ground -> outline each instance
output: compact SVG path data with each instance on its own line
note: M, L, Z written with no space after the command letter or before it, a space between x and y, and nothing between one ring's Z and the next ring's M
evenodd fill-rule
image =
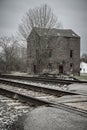
M77 79L82 80L87 80L87 73L81 73L80 76L75 76Z
M40 107L36 109L35 109L28 114L26 119L25 120L24 126L24 130L86 130L87 126L87 118L79 115L80 114L78 114L71 112L56 108L48 107Z
M80 80L87 80L87 73L81 73L80 76L73 76L76 78ZM25 76L30 76L28 77L33 76L33 75L28 75L27 73L15 72L11 72L10 74L14 75ZM64 75L59 75L66 78L68 76ZM34 76L35 76L36 75L34 75Z

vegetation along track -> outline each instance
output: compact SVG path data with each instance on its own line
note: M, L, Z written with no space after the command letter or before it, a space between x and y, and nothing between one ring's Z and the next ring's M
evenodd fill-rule
M1 80L4 82L2 83L9 84L9 85L0 84L0 94L3 95L7 96L11 98L14 98L20 101L28 104L34 106L39 106L44 105L56 107L66 110L75 112L83 115L87 117L87 111L82 110L71 107L57 102L59 96L63 96L65 94L69 95L76 94L76 93L64 91L59 91L59 95L58 93L58 89L57 91L57 93L55 89L54 91L56 92L52 92L53 90L49 90L49 92L46 88L46 91L44 88L44 92L42 88L41 89L42 90L38 91L39 89L38 89L34 91L34 88L32 91L30 88L29 92L26 87L26 89L23 87L27 85L20 83L20 84L18 83L17 85L17 82L8 81L8 80L0 79L0 83L1 81ZM16 85L14 87L14 89L12 85ZM29 87L32 88L32 87L33 86ZM22 86L23 88L20 87ZM56 95L54 94L56 93Z

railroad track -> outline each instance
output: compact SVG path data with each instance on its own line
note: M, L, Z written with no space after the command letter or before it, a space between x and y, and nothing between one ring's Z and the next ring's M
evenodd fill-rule
M63 90L63 95L62 94L62 90L61 92L61 95L59 94L59 95L54 96L54 92L50 94L49 90L47 93L49 94L47 95L44 90L44 94L43 95L43 91L40 90L38 94L38 90L37 92L34 92L34 90L30 91L30 90L28 91L27 89L23 88L19 88L19 82L18 85L16 81L16 85L13 89L13 81L12 83L10 82L10 85L6 85L2 84L0 86L0 93L1 95L5 95L6 96L20 101L21 102L29 104L31 106L39 106L43 105L55 107L66 110L72 112L77 113L79 114L87 117L87 111L79 109L65 105L57 102L58 97L60 96L62 95L62 97L64 95L64 91ZM71 94L69 95L73 94L77 94L75 93L67 92L68 95ZM9 84L9 81L6 81L5 79L5 83L8 84ZM49 95L53 94L52 95L52 96ZM22 85L21 83L20 86ZM66 92L65 93L66 95Z
M74 79L75 80L67 80L58 78L48 77L34 77L22 76L10 75L6 75L2 74L1 76L0 74L0 78L4 78L15 79L25 80L32 81L41 82L45 82L49 83L47 82L52 83L60 83L70 85L68 84L77 83L86 83L87 85L87 81L82 81Z
M16 110L21 114L21 112L25 113L30 111L31 108L30 107L28 104L20 102L18 99L13 98L9 96L3 95L4 94L0 95L0 102L5 103L6 103L6 105L10 107L10 106ZM33 107L32 108L33 110Z
M0 116L0 120L2 123L0 125L3 127L0 127L1 128L6 129L9 125L11 122L11 124L16 121L16 117L25 113L25 114L38 106L46 106L53 107L66 111L70 113L74 113L76 115L80 115L82 117L87 118L87 111L85 110L70 106L58 102L59 97L66 95L78 95L82 93L76 93L71 91L57 90L53 88L47 88L43 86L42 87L37 85L33 85L28 83L27 81L33 81L37 82L37 79L33 80L29 79L17 78L9 78L3 77L1 78L0 79L0 105L2 101L2 103L6 103L4 106L4 108L8 107L8 111L6 112L4 111L6 114L3 113L3 111L2 109L3 116L3 120ZM44 82L46 83L50 82L49 83L55 84L55 80L51 79L47 80L44 79ZM68 83L63 81L56 81L56 83L66 85L71 84L71 82ZM38 80L38 82L43 82L42 78L41 80ZM8 115L9 112L9 117ZM8 121L8 126L7 124ZM85 96L87 96L86 94ZM10 109L9 107L10 105ZM5 123L6 120L6 124ZM1 106L2 108L2 105ZM6 128L5 127L6 125Z
M28 84L30 83L26 82L15 80L8 79L0 78L0 83L7 84L17 87L23 88L29 90L40 92L41 92L54 95L54 96L58 96L59 97L65 95L79 95L80 94L85 96L86 95L87 97L87 94L79 93L66 90L51 88L49 88L36 85Z
M11 128L16 121L17 123L18 118L24 115L25 114L29 113L29 112L35 108L36 107L31 106L26 103L22 102L18 99L15 99L9 96L3 95L0 94L0 130L10 130L8 129L12 130L12 128Z
M0 82L4 84L8 84L14 86L22 88L29 90L40 92L48 94L52 94L52 95L60 97L60 96L67 95L80 95L78 94L82 95L87 96L87 94L86 93L76 92L71 91L67 90L66 90L60 89L62 88L57 86L55 89L55 87L53 88L54 87L49 87L49 89L46 85L46 87L44 86L40 86L37 84L38 85L33 84L35 85L28 83L30 82L26 82L19 80L21 81L9 79L0 78Z

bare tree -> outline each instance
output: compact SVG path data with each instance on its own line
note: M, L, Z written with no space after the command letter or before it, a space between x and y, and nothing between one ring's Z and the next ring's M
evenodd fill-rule
M51 28L55 27L57 28L61 27L61 23L59 22L58 22L57 18L52 11L52 10L49 6L45 4L46 5L43 5L39 7L37 7L33 9L29 9L29 10L25 15L22 20L22 22L19 26L19 31L23 37L23 38L27 39L28 36L30 32L33 27L47 28Z
M26 54L26 47L22 45L20 45L18 39L13 36L11 37L1 37L0 40L0 71L4 72L17 71L26 71L26 59L27 61Z
M1 37L0 40L0 46L2 50L1 53L2 57L1 58L4 63L4 65L5 67L4 66L5 71L9 71L13 69L15 60L16 58L16 54L15 50L17 46L17 41L12 37Z
M87 53L84 53L81 58L81 62L82 61L86 63L87 63Z

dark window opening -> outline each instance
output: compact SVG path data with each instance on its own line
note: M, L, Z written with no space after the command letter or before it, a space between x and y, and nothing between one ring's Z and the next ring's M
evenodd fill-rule
M40 51L36 50L36 58L40 57L39 56L39 52Z
M70 56L72 59L73 55L73 50L70 50Z
M36 74L36 65L33 65L34 70L34 74Z
M84 73L85 72L85 68L83 68Z
M63 73L63 65L59 65L59 73Z
M49 52L49 57L53 56L52 55L52 49L50 49Z
M70 63L70 67L72 68L73 67L73 63Z
M48 69L52 70L52 64L50 62L48 65Z

